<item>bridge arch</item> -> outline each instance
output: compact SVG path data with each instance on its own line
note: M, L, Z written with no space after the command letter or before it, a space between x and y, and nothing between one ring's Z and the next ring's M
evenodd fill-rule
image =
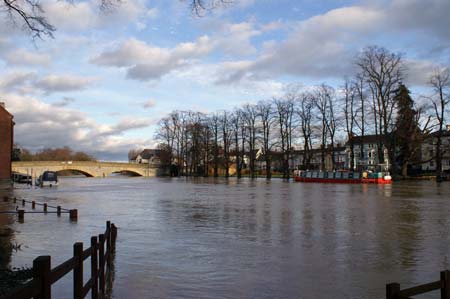
M73 171L78 172L86 176L87 177L95 177L95 174L94 174L90 172L85 170L86 169L81 169L75 167L71 168L66 168L55 171L58 173L65 171Z
M144 176L144 174L136 170L124 169L120 169L122 170L117 170L113 171L108 174L109 175L113 173L125 173L123 172L131 174L134 176Z

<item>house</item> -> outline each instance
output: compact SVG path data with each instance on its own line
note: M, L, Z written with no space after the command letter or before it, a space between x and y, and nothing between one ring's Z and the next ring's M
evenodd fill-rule
M303 150L296 150L292 152L290 164L290 169L299 169L318 170L322 169L322 151L319 147L308 151L310 157L308 165L303 165L304 161L305 151ZM342 146L336 146L332 152L330 147L325 152L324 170L331 171L335 169L341 169L345 168L346 164L347 156L346 147ZM333 168L332 155L334 151L334 167Z
M11 162L13 146L13 130L14 124L13 119L13 115L7 111L3 102L0 102L0 156L0 180L11 179Z
M438 132L431 133L429 138L424 141L421 146L421 161L425 161L421 165L422 171L436 171L436 163L435 159L436 153L436 148L437 138ZM442 166L442 172L450 172L450 125L446 125L446 130L442 132L441 144Z
M145 149L140 153L138 154L130 160L131 163L146 164L156 165L160 165L161 163L161 159L164 151L159 149Z
M373 135L365 135L364 137L360 136L353 136L352 141L348 140L346 144L347 160L346 158L345 168L350 169L351 153L351 142L353 143L354 158L354 162L353 164L356 170L377 170L376 168L382 164L387 165L388 161L388 152L387 148L383 144L383 154L384 158L381 162L378 156L378 141L381 136Z

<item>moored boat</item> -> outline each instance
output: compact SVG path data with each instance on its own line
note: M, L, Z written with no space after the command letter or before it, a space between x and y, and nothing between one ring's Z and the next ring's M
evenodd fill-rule
M297 182L306 182L329 183L337 183L356 184L360 183L381 184L391 184L392 180L391 176L387 173L381 172L367 172L358 173L360 172L340 171L330 171L326 172L318 171L297 171L294 175L294 180Z
M36 185L42 187L49 187L56 186L58 185L58 181L57 174L55 171L44 171L36 180Z

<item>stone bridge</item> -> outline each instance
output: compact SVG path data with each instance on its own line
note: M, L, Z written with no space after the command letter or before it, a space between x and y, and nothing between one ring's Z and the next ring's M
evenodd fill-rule
M140 176L151 177L158 175L160 170L157 165L111 162L81 161L29 161L25 162L12 162L12 171L18 173L32 175L36 177L40 175L45 171L57 171L70 170L79 172L89 177L105 177L113 173L125 172Z

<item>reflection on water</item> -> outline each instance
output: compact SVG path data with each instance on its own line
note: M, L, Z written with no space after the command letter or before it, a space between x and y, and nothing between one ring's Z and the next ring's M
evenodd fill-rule
M12 262L16 265L30 265L34 256L46 254L52 255L52 264L56 265L71 257L72 243L82 240L88 245L89 237L103 231L105 220L111 220L119 226L112 298L384 298L385 283L393 281L408 285L432 281L438 278L439 271L448 268L450 219L449 184L438 185L432 182L397 183L393 185L345 185L288 183L276 180L269 182L264 180L180 179L111 178L97 179L63 178L57 189L15 190L16 195L80 210L78 223L72 223L65 217L58 218L54 215L27 214L25 223L13 225L18 241L28 247L14 255ZM71 277L55 284L56 298L71 298Z

